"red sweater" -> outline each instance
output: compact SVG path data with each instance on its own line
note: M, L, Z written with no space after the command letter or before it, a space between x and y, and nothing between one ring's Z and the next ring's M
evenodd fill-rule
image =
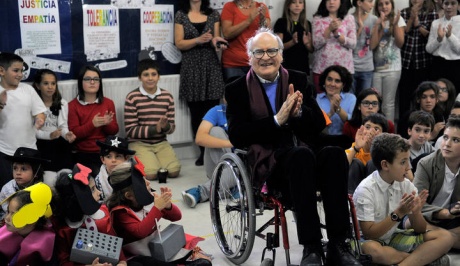
M115 113L115 109L114 102L108 98L104 97L102 103L85 105L80 104L77 98L73 99L69 104L68 123L69 130L73 132L76 136L76 140L75 142L77 150L81 152L98 153L100 149L96 144L96 140L104 141L108 135L117 135L119 128L115 114L113 121L108 125L96 128L92 121L97 114L104 115L106 111Z
M111 210L111 215L113 219L113 225L118 236L123 238L124 240L123 244L127 244L145 238L157 230L156 222L155 219L159 220L162 218L172 221L177 221L181 219L182 215L180 209L176 205L172 204L172 208L169 210L164 209L161 211L153 206L142 221L139 218L132 209L126 206L117 206Z

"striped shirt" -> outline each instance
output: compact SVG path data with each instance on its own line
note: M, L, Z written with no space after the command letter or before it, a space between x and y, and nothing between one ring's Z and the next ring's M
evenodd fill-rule
M170 134L174 132L175 128L175 109L173 96L166 90L160 88L160 94L153 99L141 93L141 91L137 88L129 93L126 97L125 101L124 112L125 131L130 142L139 141L154 144L166 140L166 134ZM164 132L157 132L156 125L163 116L167 116L170 127L168 131Z

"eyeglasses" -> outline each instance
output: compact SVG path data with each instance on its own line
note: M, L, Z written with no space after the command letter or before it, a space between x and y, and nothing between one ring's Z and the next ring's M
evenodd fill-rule
M444 92L444 93L448 92L447 88L445 87L440 87L439 90L439 92Z
M361 104L365 107L370 107L368 106L372 105L372 107L376 107L380 104L379 103L378 101L362 101Z
M261 59L264 55L265 53L271 58L275 57L281 49L279 48L269 48L271 49L263 50L256 50L252 51L253 56L257 59Z
M98 83L102 80L99 78L95 78L85 77L82 79L84 82L89 82L87 83L93 82Z

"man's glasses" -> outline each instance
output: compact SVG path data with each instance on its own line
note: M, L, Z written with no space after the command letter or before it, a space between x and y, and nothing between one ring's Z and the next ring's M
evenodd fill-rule
M377 101L371 101L373 102L369 101L362 101L361 104L365 107L369 107L371 104L373 107L377 107L379 104L379 102Z
M99 83L101 79L99 78L95 78L85 77L82 79L84 82L88 82L88 83L92 82Z
M277 48L269 48L271 49L263 50L256 50L252 51L253 56L257 59L261 59L264 55L265 53L271 58L275 57L281 49Z

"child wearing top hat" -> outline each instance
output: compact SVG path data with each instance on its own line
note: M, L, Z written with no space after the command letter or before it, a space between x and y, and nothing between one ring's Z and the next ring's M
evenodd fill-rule
M120 137L111 135L106 138L104 142L97 140L96 143L100 148L100 157L102 164L99 172L95 179L97 189L101 192L101 200L105 200L111 195L113 190L108 181L108 177L116 166L124 162L129 159L129 157L135 154L135 151L128 149L128 143L127 139Z
M40 182L43 182L43 164L51 162L43 158L41 154L38 150L24 147L19 147L15 152L13 156L8 158L12 162L13 170L13 179L11 180L2 187L0 194L0 202L1 202L11 195L18 191ZM8 204L3 202L0 212L0 217L2 221L7 210Z

